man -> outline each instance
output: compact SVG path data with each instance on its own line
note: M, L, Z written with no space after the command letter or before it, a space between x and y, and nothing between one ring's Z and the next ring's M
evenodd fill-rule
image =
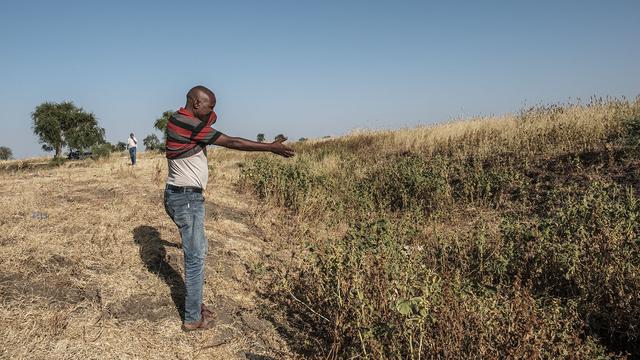
M136 156L137 140L134 135L134 133L130 133L130 137L128 138L127 147L128 148L131 160L131 165L135 167L136 161Z
M185 298L185 314L182 329L186 331L211 328L213 324L212 313L202 304L205 261L208 245L204 230L205 210L203 192L208 182L208 168L206 146L212 144L232 149L247 151L261 151L270 152L285 157L294 156L293 150L282 143L287 138L271 143L259 143L242 138L226 136L210 126L218 119L213 109L216 104L215 93L203 86L197 86L189 90L185 107L173 114L167 125L166 148L166 156L168 160L168 174L164 196L165 210L178 227L181 237L184 256L185 280L186 293Z

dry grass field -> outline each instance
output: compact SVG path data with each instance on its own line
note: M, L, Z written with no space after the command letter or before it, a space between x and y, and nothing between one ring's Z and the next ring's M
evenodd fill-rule
M214 329L206 332L182 333L180 309L183 305L183 265L179 233L164 211L162 196L167 161L159 154L141 154L137 167L129 166L126 156L113 154L110 159L68 162L58 168L47 168L45 160L0 162L0 203L2 210L0 221L0 358L61 359L123 358L230 359L277 359L290 357L286 344L264 314L265 301L259 299L260 286L252 274L263 267L261 259L270 257L271 250L253 221L252 205L234 191L233 184L238 175L237 161L242 155L227 156L223 150L215 150L220 154L211 175L206 195L207 218L206 231L210 244L206 270L205 301L216 314L218 321Z
M295 159L211 149L209 155L210 179L206 194L206 232L210 243L206 270L205 301L217 315L217 326L211 331L184 334L179 327L184 288L180 239L176 228L164 212L162 195L167 161L159 154L144 153L134 169L124 155L113 154L108 159L67 162L56 168L41 160L1 162L0 267L0 357L54 359L92 358L335 359L603 359L638 358L640 349L640 97L634 100L594 99L589 103L532 107L517 114L394 131L362 132L343 137L294 143Z

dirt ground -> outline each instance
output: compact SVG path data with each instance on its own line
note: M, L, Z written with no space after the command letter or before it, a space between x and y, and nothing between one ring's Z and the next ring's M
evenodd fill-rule
M6 167L0 173L0 282L0 358L81 359L104 358L249 359L279 359L296 358L266 309L274 305L260 295L262 283L253 274L265 271L265 259L272 258L273 249L254 220L256 216L251 197L237 193L234 186L239 173L238 162L243 156L216 150L210 160L211 175L206 194L206 233L210 244L206 264L205 303L217 314L216 326L213 330L185 333L181 329L181 315L184 304L183 259L178 230L164 212L162 195L166 173L166 160L160 155L141 154L137 166L131 168L125 155L113 155L109 160L69 162L58 168L22 166Z

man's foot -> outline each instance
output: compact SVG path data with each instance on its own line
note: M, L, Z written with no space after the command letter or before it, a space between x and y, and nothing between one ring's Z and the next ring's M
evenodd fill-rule
M213 319L208 317L203 316L200 320L195 322L189 323L183 323L182 328L183 331L188 332L198 330L203 330L210 329L213 327L214 323Z
M203 318L213 319L215 317L214 313L209 310L205 305L204 302L201 306L201 314Z

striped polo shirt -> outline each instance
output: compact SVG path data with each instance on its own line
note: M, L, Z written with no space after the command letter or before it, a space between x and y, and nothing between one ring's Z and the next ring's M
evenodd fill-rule
M206 123L197 118L188 109L182 108L172 115L167 125L166 142L166 155L168 162L168 171L167 183L176 186L188 186L206 188L208 177L208 166L206 154L206 146L213 143L222 134L210 126L218 119L214 111Z

